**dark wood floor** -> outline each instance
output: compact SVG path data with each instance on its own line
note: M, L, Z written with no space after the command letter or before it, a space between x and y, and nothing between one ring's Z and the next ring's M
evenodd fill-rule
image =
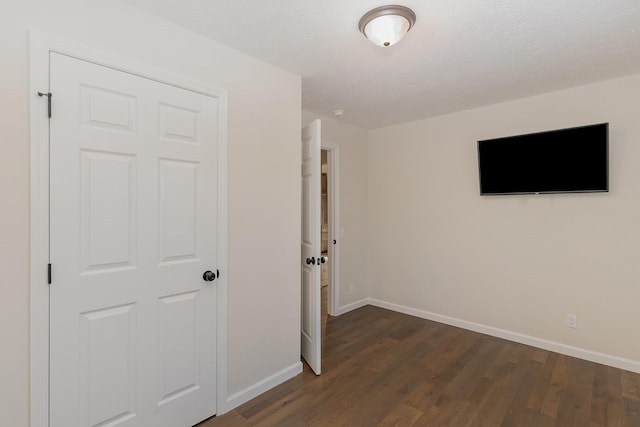
M306 367L302 374L222 416L208 420L198 427L249 426L549 426L640 426L640 375L617 369L374 307L368 306L338 317L329 317L323 342L322 376L317 377Z

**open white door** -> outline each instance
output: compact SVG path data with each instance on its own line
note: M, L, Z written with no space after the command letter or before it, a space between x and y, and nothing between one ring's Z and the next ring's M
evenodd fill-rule
M63 55L52 53L50 73L54 107L51 123L51 260L54 275L50 293L50 426L118 426L161 427L190 426L216 413L216 305L218 276L217 229L219 210L217 194L218 99Z
M302 130L302 230L301 259L302 266L301 281L302 312L301 317L301 334L302 356L317 376L321 373L321 306L320 255L321 231L320 206L320 197L321 193L320 184L321 128L321 120L315 120Z

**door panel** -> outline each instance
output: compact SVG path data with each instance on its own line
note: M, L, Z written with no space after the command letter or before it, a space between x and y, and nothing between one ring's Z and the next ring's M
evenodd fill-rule
M197 259L197 191L198 163L161 159L159 165L160 174L159 179L160 259L161 263L176 261L193 261Z
M136 226L136 158L130 155L96 152L81 150L80 193L81 225L81 253L83 261L83 272L98 272L120 267L134 267Z
M158 350L159 360L159 372L160 406L198 387L198 354L197 349L199 340L198 327L194 313L197 313L197 291L188 293L164 297L159 299L159 346Z
M107 89L80 85L82 105L81 109L82 125L87 126L131 133L136 133L136 128L137 110L136 105L137 97L130 94L126 94Z
M80 327L81 332L80 345L82 368L81 378L83 378L81 398L81 407L83 411L83 425L93 426L110 419L112 423L121 423L135 416L135 356L136 336L135 305L129 304L118 307L112 307L81 314Z
M320 120L315 120L302 130L302 206L301 291L301 336L302 356L317 375L321 374L321 290L319 257L321 256L320 249L320 233L321 229L320 218L320 161L321 149ZM307 259L313 260L313 263L307 263Z
M189 143L198 143L198 120L199 112L187 109L174 105L160 104L160 134L163 139Z
M216 270L218 222L217 187L218 99L58 54L51 53L51 90L55 97L55 114L51 121L51 261L55 272L50 294L50 426L190 426L216 413L216 283L203 281L202 275L205 270Z

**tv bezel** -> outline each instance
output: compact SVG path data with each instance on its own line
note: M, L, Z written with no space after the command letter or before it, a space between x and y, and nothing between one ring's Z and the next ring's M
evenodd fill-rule
M481 196L517 195L538 195L547 194L600 193L605 193L609 192L609 122L598 123L586 125L535 132L488 139L478 140L477 143L478 178L480 193ZM483 192L482 185L482 171L480 161L480 146L481 142L521 137L561 132L589 127L601 126L604 125L606 130L605 141L605 170L606 174L605 189L587 190L530 191L515 192Z

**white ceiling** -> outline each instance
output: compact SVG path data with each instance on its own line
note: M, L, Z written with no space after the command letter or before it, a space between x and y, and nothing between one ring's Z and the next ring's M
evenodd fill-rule
M345 109L344 121L367 129L371 129L537 94L634 73L640 72L640 0L404 0L399 3L414 9L417 16L416 25L399 44L388 48L375 46L364 38L357 27L360 17L370 9L387 3L380 0L124 0L129 3L250 55L302 76L303 109L330 116L335 109Z

